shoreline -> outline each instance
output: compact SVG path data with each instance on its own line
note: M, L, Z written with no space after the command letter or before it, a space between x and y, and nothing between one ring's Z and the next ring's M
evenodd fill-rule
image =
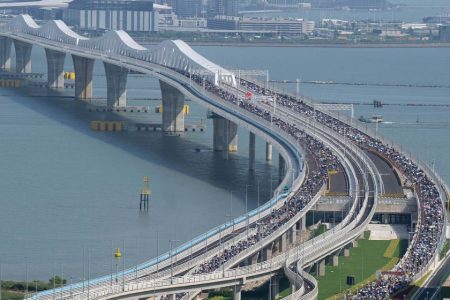
M368 49L375 48L450 48L450 42L446 43L359 43L355 44L345 43L293 43L271 42L232 42L210 41L193 41L185 40L186 43L193 46L203 46L226 47L263 47L286 48L364 48ZM145 45L157 45L162 41L151 41L147 42L137 38L136 41Z

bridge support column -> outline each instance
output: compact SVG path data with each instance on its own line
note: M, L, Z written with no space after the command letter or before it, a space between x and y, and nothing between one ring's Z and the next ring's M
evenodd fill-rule
M238 138L237 131L238 127L237 124L230 121L228 121L229 125L228 126L228 137L229 139L228 144L228 148L229 152L237 152L238 148Z
M353 242L352 240L352 246L353 248L357 248L358 246L358 240L354 240Z
M263 257L265 262L266 261L272 259L272 244L270 244L265 248L263 249L264 253Z
M278 276L273 276L271 279L270 284L269 299L275 299L278 297L279 293L280 277Z
M107 85L107 107L125 107L127 99L126 98L126 87L127 83L128 69L111 64L105 62L104 65L106 77Z
M257 253L253 255L248 258L248 265L256 264L258 261L258 259L260 254L258 251Z
M185 96L178 90L172 86L160 80L160 84L162 95L163 117L162 115L163 131L166 132L184 132L184 104Z
M299 228L298 234L302 234L301 233L302 230L306 230L306 217L303 217L299 220L298 225L298 230Z
M168 300L176 300L176 294L168 294L167 297Z
M213 124L213 150L216 151L223 151L223 143L225 132L224 127L225 129L225 119L217 115L214 115Z
M284 233L280 236L279 241L279 252L283 252L287 250L287 233Z
M251 170L255 170L255 154L256 150L255 141L255 134L251 132L249 134L249 169Z
M350 254L350 248L349 246L345 246L343 250L344 256L344 257L348 257Z
M240 286L234 286L233 300L241 300L241 296L242 286L238 285Z
M339 264L339 257L338 253L335 253L331 255L331 265L335 267L337 267Z
M14 43L16 55L16 72L19 73L31 73L31 58L32 44L16 40L14 40Z
M292 228L291 226L290 233L290 242L293 246L296 242L297 238L297 232L298 232L300 231L296 229L296 225L295 224Z
M50 49L45 49L47 61L47 82L49 88L64 88L64 65L66 53L52 50Z
M317 275L320 276L325 276L325 259L320 260L317 264Z
M93 80L92 82L93 74L94 60L78 56L72 55L75 73L75 98L79 100L88 100L92 99L93 93Z
M285 172L285 163L284 159L281 155L280 153L279 156L279 181L281 182L284 176Z
M271 161L272 159L272 145L270 143L266 142L266 161Z
M219 116L215 116L213 120L214 128L213 147L214 151L223 151L223 159L228 159L228 152L237 152L237 124L234 123Z
M0 69L3 70L7 70L11 69L11 47L12 41L10 38L6 37L0 37Z

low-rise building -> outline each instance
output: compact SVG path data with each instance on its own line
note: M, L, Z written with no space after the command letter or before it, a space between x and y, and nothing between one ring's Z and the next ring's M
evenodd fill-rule
M449 42L450 40L450 25L443 25L439 27L439 40L443 42Z
M301 19L278 19L274 18L270 19L262 18L240 18L224 16L217 16L214 18L208 19L208 28L220 30L236 30L252 32L271 33L281 36L286 35L286 36L295 35L309 35L315 30L315 22Z
M63 12L63 19L69 25L84 30L122 30L140 32L154 32L158 31L158 11L154 10L153 1L145 0L74 0L69 4L67 9Z

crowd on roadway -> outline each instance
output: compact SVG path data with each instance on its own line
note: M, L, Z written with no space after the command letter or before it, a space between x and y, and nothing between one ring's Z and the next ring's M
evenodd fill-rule
M274 92L261 87L254 83L241 79L240 83L251 91L273 97L278 105L282 105L311 118L344 136L355 144L365 149L373 151L387 159L406 176L407 180L413 185L420 202L420 214L415 236L407 252L394 269L394 272L388 272L382 275L378 280L359 290L357 294L351 297L355 299L385 299L394 293L408 286L417 274L429 263L436 251L440 241L444 219L444 212L441 199L436 185L413 160L394 148L329 115L315 109L306 103L293 97Z
M394 148L329 115L315 109L310 105L299 99L270 90L250 81L240 79L240 85L252 92L272 98L277 106L282 106L306 116L344 136L350 141L362 148L373 151L389 160L395 167L399 169L414 186L420 203L420 214L415 235L410 246L400 262L395 266L394 271L385 273L376 281L362 288L354 296L348 296L354 299L384 299L406 287L414 278L430 261L436 252L441 237L444 218L442 204L438 190L435 184L413 160ZM340 167L335 156L321 142L316 140L297 127L293 124L288 124L273 113L256 105L251 101L247 101L224 88L211 82L200 76L184 71L176 70L217 96L261 117L303 142L311 152L314 158L319 164L318 169L310 173L302 187L294 197L288 200L282 208L273 211L270 217L266 218L257 233L248 239L237 244L234 248L223 251L216 257L198 267L196 273L210 272L215 270L239 253L273 232L304 207L317 191L326 181L326 172Z
M322 143L295 126L295 124L289 124L279 118L273 117L270 112L261 109L255 106L251 103L238 98L236 95L206 80L200 76L186 72L180 71L180 72L203 87L208 91L227 101L228 101L269 121L278 128L295 137L308 152L315 166L310 165L308 174L300 189L296 192L294 196L285 200L284 204L279 208L272 210L271 214L252 226L256 228L256 232L243 239L228 249L224 249L218 254L212 258L198 266L195 271L195 274L208 273L218 269L231 259L246 249L254 245L274 232L287 222L301 210L305 207L307 203L311 200L328 180L328 171L333 170L341 170L342 168L336 156L326 147Z

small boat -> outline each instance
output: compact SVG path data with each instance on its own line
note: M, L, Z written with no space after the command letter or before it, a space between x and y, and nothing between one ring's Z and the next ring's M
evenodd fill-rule
M380 115L375 115L371 117L372 118L367 119L363 116L362 115L359 119L359 121L366 123L380 123L384 121L382 116Z
M375 115L373 116L372 116L371 120L370 118L371 123L379 123L383 122L383 117L380 115Z

